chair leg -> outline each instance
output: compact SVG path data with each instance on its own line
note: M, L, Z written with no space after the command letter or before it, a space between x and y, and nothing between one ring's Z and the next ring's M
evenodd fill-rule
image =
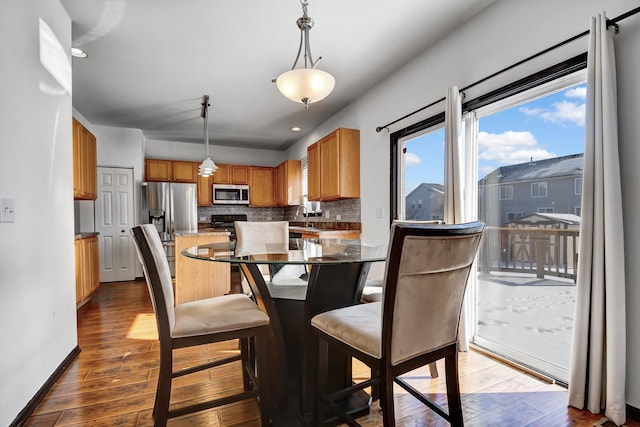
M439 376L438 370L436 362L433 362L429 364L429 368L430 372L432 378L438 378Z
M371 387L371 401L376 401L380 399L380 384L376 384ZM374 378L379 377L380 373L378 369L374 368L371 368L371 378Z
M266 358L267 351L266 338L265 336L267 332L266 329L264 332L260 333L250 341L249 347L254 347L259 356L255 360L255 364L251 366L256 366L256 377L259 384L257 384L262 426L267 427L272 425L272 413L273 403L269 398L270 393L267 390L269 382L267 377L269 376Z
M383 426L386 427L395 427L394 395L393 391L394 379L391 369L387 366L382 366L380 374L380 380L379 384L380 392L380 405L382 410Z
M318 340L318 363L315 375L315 398L313 402L313 426L321 426L325 417L324 405L320 401L321 398L326 395L327 389L328 361L328 343L324 340L318 338L316 333L316 338L314 339Z
M463 427L463 418L461 400L458 376L458 367L457 348L453 354L445 357L446 382L447 388L447 396L450 420L451 425L455 427Z
M165 427L168 419L169 406L172 378L172 349L168 346L163 346L161 342L160 357L160 365L156 395L153 413L154 419L154 426L159 427Z
M244 390L247 391L252 389L253 385L251 379L246 369L252 369L255 374L255 360L253 360L251 355L252 349L253 344L251 339L241 338L239 344L241 355L241 363L243 380Z

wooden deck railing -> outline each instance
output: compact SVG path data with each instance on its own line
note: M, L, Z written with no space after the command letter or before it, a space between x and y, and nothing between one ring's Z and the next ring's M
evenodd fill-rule
M537 278L542 278L546 275L572 279L575 283L576 277L578 241L579 229L560 229L500 227L486 227L479 255L478 269L483 272L499 271L536 274Z

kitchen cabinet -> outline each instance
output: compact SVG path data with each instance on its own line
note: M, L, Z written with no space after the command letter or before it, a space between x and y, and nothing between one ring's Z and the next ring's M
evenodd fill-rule
M191 235L177 235L175 239L176 268L175 273L175 304L219 296L229 293L230 285L230 263L208 262L197 260L181 255L182 251L191 247L206 244L227 242L229 238L227 232L204 232Z
M308 191L309 200L316 200L325 201L360 197L360 151L359 130L340 128L307 148L308 174Z
M218 184L232 184L245 185L249 184L249 166L243 165L217 164L218 168L213 176L213 183Z
M301 160L286 160L276 167L274 173L274 187L275 205L279 207L288 206L296 206L302 204L301 191Z
M145 181L166 181L188 183L197 183L198 171L199 163L194 162L160 159L145 159Z
M90 236L92 237L79 238L75 240L76 281L76 304L79 306L85 303L99 287L99 249L97 236Z
M73 170L74 192L74 199L85 200L93 200L97 199L97 167L96 138L93 134L74 118L72 126L73 132Z
M198 206L209 206L213 205L213 193L212 189L213 181L213 176L207 177L199 176L197 178L197 202Z
M251 166L249 176L249 188L250 206L259 207L272 207L275 205L274 194L274 168L268 167L261 167Z

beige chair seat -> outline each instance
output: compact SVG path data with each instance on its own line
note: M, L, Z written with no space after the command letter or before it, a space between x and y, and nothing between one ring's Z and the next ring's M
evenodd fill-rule
M319 314L313 317L311 321L311 325L336 339L357 349L358 350L375 358L381 358L381 340L382 334L381 328L382 304L378 302L351 306L338 310L334 310Z
M377 302L381 302L384 288L383 287L383 279L367 279L362 293L361 300L364 303Z
M302 301L306 299L308 284L305 280L298 278L292 278L283 280L267 282L267 287L272 298L289 299Z
M265 313L258 309L255 303L247 295L237 294L232 294L207 299L188 302L175 306L174 310L175 316L175 324L171 335L175 338L180 337L211 334L231 331L269 324L269 318Z

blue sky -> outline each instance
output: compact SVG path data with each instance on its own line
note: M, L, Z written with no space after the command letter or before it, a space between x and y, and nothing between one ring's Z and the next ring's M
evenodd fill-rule
M586 85L581 84L479 119L479 155L478 178L484 176L499 166L528 162L531 157L536 160L583 152L584 140L584 125ZM405 142L407 151L405 155L406 175L405 174L406 194L422 182L444 183L444 128Z

